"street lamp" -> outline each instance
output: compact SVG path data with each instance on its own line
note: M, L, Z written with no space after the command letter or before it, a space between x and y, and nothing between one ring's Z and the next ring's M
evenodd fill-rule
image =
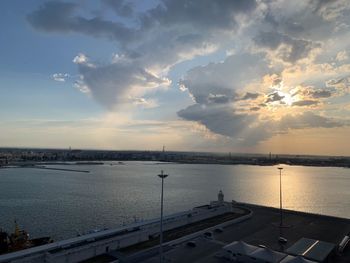
M283 167L278 167L279 171L280 179L280 226L281 228L283 224L282 203L282 178L281 180L282 176L282 173Z
M161 170L161 174L157 175L162 179L161 196L161 210L160 227L160 263L164 262L163 261L163 246L162 248L163 242L163 196L164 180L168 175L163 173L163 170Z

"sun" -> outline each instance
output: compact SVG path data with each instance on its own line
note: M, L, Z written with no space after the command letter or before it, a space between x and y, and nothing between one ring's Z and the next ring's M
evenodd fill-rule
M283 99L281 101L285 103L286 105L290 106L292 105L294 101L292 96L291 95L291 94L279 91L280 92L278 92L280 96L283 96Z

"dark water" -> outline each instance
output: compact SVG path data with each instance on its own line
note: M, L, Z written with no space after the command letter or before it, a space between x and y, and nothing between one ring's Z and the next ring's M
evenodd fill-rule
M63 168L90 170L90 173L82 173L24 168L0 169L0 227L12 232L14 218L33 236L49 235L56 240L75 236L77 232L85 232L92 229L119 226L125 223L133 222L135 218L142 219L153 218L159 216L160 194L160 179L156 176L162 169L170 175L165 182L165 213L177 212L207 203L217 198L217 192L222 188L226 200L234 200L278 207L279 203L279 177L277 167L245 166L182 164L160 164L148 162L126 162L125 165L90 165L56 166ZM350 218L350 169L342 168L334 168L290 166L284 166L283 175L283 197L284 207L291 209L331 215Z

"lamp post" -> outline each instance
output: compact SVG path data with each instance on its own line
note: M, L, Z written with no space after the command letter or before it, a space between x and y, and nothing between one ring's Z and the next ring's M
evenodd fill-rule
M280 181L280 227L284 226L283 225L283 216L282 212L283 214L282 209L282 173L283 167L278 167L279 171Z
M160 263L164 262L163 261L163 246L162 248L163 242L163 196L164 180L168 175L163 173L163 169L161 172L162 173L157 176L160 177L162 181L161 192L161 210L160 227Z

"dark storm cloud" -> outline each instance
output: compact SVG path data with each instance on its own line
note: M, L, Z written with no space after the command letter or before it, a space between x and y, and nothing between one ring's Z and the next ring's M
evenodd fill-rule
M239 144L247 146L256 144L272 137L277 134L285 133L292 129L325 128L333 128L348 125L346 122L318 115L308 111L301 114L292 115L290 114L284 116L279 120L258 120L259 116L260 115L238 114L231 108L227 106L221 107L207 107L197 104L196 104L178 112L179 116L184 119L201 123L214 133L229 137L234 140ZM255 111L260 110L257 108L253 108L250 110Z
M350 78L348 77L344 77L342 78L331 79L327 81L326 82L326 87L334 89L339 93L349 93L350 89Z
M293 102L292 106L299 106L303 107L304 106L313 106L319 104L319 101L315 100L302 100L294 102Z
M255 0L222 0L218 1L208 0L163 0L157 7L149 11L143 18L143 23L146 25L154 25L154 23L159 23L165 25L173 26L175 24L184 24L187 26L191 26L208 30L216 29L221 30L230 30L236 26L235 14L244 13L249 13L255 9L257 4Z
M204 125L210 130L215 133L220 134L225 136L234 137L238 136L257 118L254 115L236 114L231 107L225 106L221 107L211 106L207 106L196 104L179 111L178 114L181 118L192 121L198 122Z
M254 106L256 107L252 107L251 106L250 111L259 111L260 109L260 107Z
M328 90L314 90L316 91L312 91L310 94L312 97L317 99L320 98L328 98L332 96L332 92Z
M307 57L312 49L320 46L319 43L314 43L308 40L300 39L293 38L289 36L275 31L273 32L261 32L254 38L254 42L260 47L267 48L271 50L275 50L279 48L283 43L291 48L284 51L278 55L280 58L287 62L296 62L296 61Z
M326 117L318 115L315 114L309 111L298 115L287 115L282 118L277 124L280 129L284 130L293 129L316 128L328 128L341 127L345 125L346 125L346 123L341 121Z
M299 22L297 22L292 18L288 18L286 17L285 16L283 20L278 20L275 18L275 14L270 11L272 10L268 10L265 17L265 22L270 25L274 28L276 29L279 28L283 28L283 32L284 31L287 33L297 34L304 31L305 30L304 26Z
M86 34L95 37L105 37L109 39L117 39L122 42L130 40L134 37L135 31L126 27L124 24L105 20L98 17L88 18L76 15L74 13L78 6L75 4L57 1L53 1L45 3L37 10L28 15L27 18L30 24L35 28L43 31L50 32L70 33L72 32Z
M330 4L332 4L338 1L336 0L311 0L311 2L315 7L315 11L317 11L326 6Z
M332 79L326 82L326 85L329 86L334 86L342 83L347 79L343 78L338 78L340 79Z
M228 96L221 94L209 94L208 98L207 99L209 103L224 104L230 102L231 98L228 97Z
M44 4L37 10L27 16L28 21L32 26L41 30L50 32L51 31L58 31L60 32L71 31L71 24L68 18L72 16L77 6L76 4L56 1L51 1L53 2L48 2Z
M252 100L257 98L261 95L258 93L254 93L248 92L240 99L243 100Z
M301 86L292 96L301 95L305 100L314 101L318 101L321 99L326 99L336 95L336 89L334 88L330 88L330 87L323 89L316 89L316 88L312 86L304 87Z
M162 0L159 5L148 11L139 15L136 19L139 25L138 28L131 28L127 27L122 23L105 20L97 16L92 18L86 18L81 15L74 14L79 5L71 3L58 1L46 2L37 10L28 15L27 18L31 25L37 29L49 32L75 32L90 35L94 37L105 37L122 42L134 40L138 33L137 39L141 37L145 30L157 27L182 26L194 28L198 31L199 28L209 31L214 30L231 30L236 27L237 23L234 15L242 13L247 14L254 10L256 6L256 0L237 0L233 1L229 0L216 1L208 0L176 0L178 1ZM104 4L115 11L117 15L124 17L130 17L134 13L132 4L128 2L124 1L103 0Z
M113 9L112 10L116 12L116 14L125 17L131 17L129 16L133 15L133 7L131 3L123 0L102 0L103 3L109 7Z
M269 103L273 102L280 101L284 98L284 96L279 94L278 92L273 92L275 93L268 94L265 103Z
M201 41L203 41L203 36L199 34L189 33L191 34L180 35L177 37L176 37L175 41L180 43L183 44L193 43L197 43Z
M218 47L228 41L226 33L232 33L238 28L237 15L247 15L254 11L257 6L256 0L222 0L218 1L206 0L161 0L158 5L140 13L133 12L133 5L126 1L103 0L104 6L113 9L119 18L112 20L98 16L84 16L79 5L60 1L56 1L44 3L41 7L27 16L27 20L35 28L46 32L73 33L80 33L95 37L103 37L121 44L119 51L133 59L138 59L139 67L154 67L165 68L184 60L190 59L195 56L212 52ZM126 25L123 21L131 22L123 18L133 16L133 23Z

